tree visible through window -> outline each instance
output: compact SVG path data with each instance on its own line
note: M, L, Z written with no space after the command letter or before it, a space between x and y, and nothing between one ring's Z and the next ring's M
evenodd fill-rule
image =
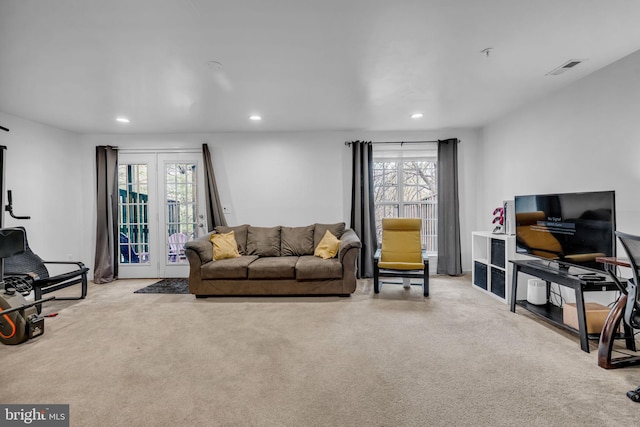
M435 157L408 158L383 157L384 153L379 156L374 155L373 174L376 227L379 242L381 239L381 229L382 218L392 217L396 218L401 217L422 218L421 238L423 247L431 254L437 254L437 161Z

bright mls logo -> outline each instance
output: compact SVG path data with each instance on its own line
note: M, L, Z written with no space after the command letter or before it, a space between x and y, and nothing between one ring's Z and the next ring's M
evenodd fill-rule
M69 405L64 404L44 405L0 405L0 425L5 426L22 426L26 425L44 427L69 427Z

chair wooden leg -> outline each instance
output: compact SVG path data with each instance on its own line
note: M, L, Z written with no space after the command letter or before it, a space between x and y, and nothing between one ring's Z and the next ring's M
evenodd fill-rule
M607 369L613 369L631 366L636 366L640 364L640 357L636 356L626 356L613 359L612 354L614 344L614 340L619 328L620 323L623 322L624 310L628 295L622 295L614 305L606 319L600 338L598 349L598 366ZM629 347L628 341L626 346Z

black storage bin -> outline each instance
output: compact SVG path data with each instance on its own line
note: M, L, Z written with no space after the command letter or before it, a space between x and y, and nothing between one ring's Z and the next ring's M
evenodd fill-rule
M505 299L505 271L494 267L491 267L491 292L500 297Z
M474 284L486 290L487 288L487 266L481 262L475 261L474 266Z
M502 268L505 268L505 241L497 239L491 239L491 257L490 264L495 265Z

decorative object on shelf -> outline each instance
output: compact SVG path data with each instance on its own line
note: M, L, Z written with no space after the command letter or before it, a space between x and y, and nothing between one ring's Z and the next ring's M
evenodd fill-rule
M495 234L505 234L505 224L504 207L497 207L493 212L494 217L492 222L495 226L492 232Z
M503 202L503 215L505 224L504 225L504 230L505 234L512 235L516 235L515 213L515 209L514 200L508 200Z

